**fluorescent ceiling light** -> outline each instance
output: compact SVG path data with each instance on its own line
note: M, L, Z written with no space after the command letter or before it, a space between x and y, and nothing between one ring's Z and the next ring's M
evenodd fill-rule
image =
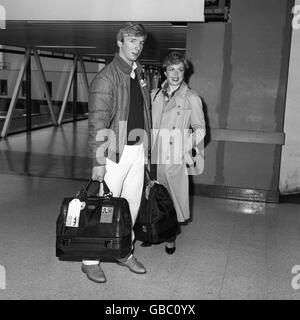
M37 48L54 48L71 49L95 49L98 47L92 46L68 46L52 45L36 45Z
M84 55L100 56L113 56L116 54L114 53L89 53L91 54L88 53Z

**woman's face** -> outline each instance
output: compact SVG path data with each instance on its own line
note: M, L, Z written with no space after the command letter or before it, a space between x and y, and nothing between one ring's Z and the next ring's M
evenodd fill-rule
M184 75L185 69L184 65L181 61L181 63L167 66L165 73L168 83L171 86L178 86L182 83L184 79Z

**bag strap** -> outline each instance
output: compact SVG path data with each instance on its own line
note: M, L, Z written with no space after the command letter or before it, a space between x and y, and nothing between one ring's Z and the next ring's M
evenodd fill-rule
M146 164L145 166L145 172L147 180L153 180L151 178L151 174Z
M159 88L156 92L153 98L153 103L158 94L162 89L163 88Z

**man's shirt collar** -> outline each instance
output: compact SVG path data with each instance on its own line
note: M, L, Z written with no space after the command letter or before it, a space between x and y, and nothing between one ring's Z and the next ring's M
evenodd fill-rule
M135 72L135 68L136 70L137 66L136 62L133 62L132 69L130 76L132 79L135 79L136 73Z

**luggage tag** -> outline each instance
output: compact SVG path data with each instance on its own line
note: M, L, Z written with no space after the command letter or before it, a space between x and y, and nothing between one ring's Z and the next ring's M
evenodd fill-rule
M75 198L69 203L66 221L66 226L69 227L78 227L79 225L80 211L84 208L85 204L84 202L82 203L79 199Z
M114 207L110 206L103 206L101 212L100 223L112 223L113 219L113 217Z

